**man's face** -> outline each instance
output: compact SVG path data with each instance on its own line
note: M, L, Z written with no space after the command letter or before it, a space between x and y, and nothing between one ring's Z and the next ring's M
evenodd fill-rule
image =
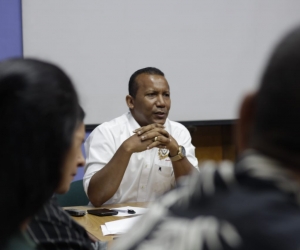
M138 84L138 88L137 92L136 97L131 99L132 100L130 108L132 112L133 116L140 126L145 126L154 123L164 124L168 116L171 104L169 84L163 76L157 75L142 74L137 76L136 81Z
M61 172L61 179L59 185L55 191L56 193L61 194L65 193L69 190L70 186L71 183L74 177L77 173L77 168L80 167L84 166L85 162L84 158L82 154L81 146L84 140L85 136L85 127L83 121L77 128L74 133L72 142L71 147L67 153Z

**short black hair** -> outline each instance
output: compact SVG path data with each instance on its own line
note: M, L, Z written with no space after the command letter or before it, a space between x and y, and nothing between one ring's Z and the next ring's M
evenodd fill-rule
M129 95L131 95L134 99L136 96L136 94L138 89L138 85L136 81L136 77L141 74L157 75L164 76L164 73L160 70L156 68L152 67L147 67L138 70L132 74L130 78L128 87L129 91Z
M300 26L287 34L276 47L270 58L262 77L261 82L256 101L256 108L252 141L252 146L269 155L282 161L295 165L300 163Z
M80 112L77 94L69 77L58 67L52 64L32 59L10 59L0 63L0 115L1 119L0 126L0 156L2 168L0 176L0 200L5 206L0 207L1 214L5 215L2 222L5 226L0 228L0 246L4 245L6 240L20 227L20 223L34 214L52 195L60 180L61 169L65 159L66 154L70 148L76 125L79 119Z

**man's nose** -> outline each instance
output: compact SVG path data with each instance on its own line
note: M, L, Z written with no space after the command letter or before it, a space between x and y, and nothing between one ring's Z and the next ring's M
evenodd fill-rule
M165 101L163 96L162 95L158 95L156 103L156 105L162 107L160 106L164 107L165 105Z

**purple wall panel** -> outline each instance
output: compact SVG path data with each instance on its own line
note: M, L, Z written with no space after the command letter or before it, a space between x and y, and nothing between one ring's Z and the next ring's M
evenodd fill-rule
M0 61L7 58L14 57L23 57L22 44L22 19L21 4L21 0L1 0L0 3Z
M22 32L22 9L21 0L0 0L0 61L12 57L23 57ZM73 181L82 179L84 174L84 168L78 168L77 174ZM90 133L91 132L86 132L86 139ZM83 153L85 158L84 146L82 146Z

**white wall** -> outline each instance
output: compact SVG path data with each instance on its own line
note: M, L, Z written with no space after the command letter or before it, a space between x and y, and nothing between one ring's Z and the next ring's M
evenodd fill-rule
M57 63L69 73L79 91L82 105L87 114L86 124L95 124L109 120L127 111L125 99L129 77L135 70L148 66L158 67L164 72L171 88L172 105L170 116L172 120L182 121L235 119L239 102L243 93L256 87L262 69L272 47L287 30L300 22L300 0L216 0L212 1L188 0L129 0L125 1L121 0L23 0L23 41L25 57L36 57Z

